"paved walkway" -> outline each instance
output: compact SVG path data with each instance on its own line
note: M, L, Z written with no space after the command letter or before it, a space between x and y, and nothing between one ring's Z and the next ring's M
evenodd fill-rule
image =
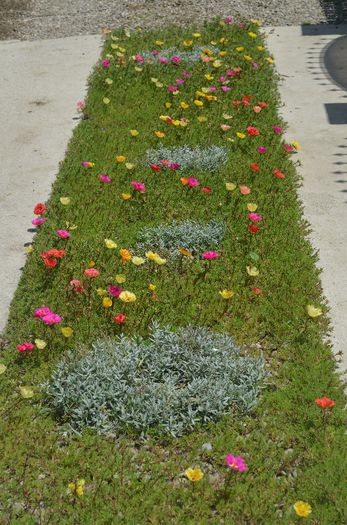
M33 42L0 41L0 110L2 122L0 133L0 207L1 211L0 230L0 333L5 326L8 308L20 276L20 268L24 265L25 258L23 245L32 239L33 234L29 231L35 203L46 200L58 169L58 164L64 157L66 147L73 127L79 120L73 120L76 115L76 101L84 97L86 79L98 57L101 38L94 36L85 36Z
M289 125L288 138L297 140L301 146L298 157L302 165L299 171L304 177L301 195L304 205L305 215L312 227L311 241L319 251L319 266L323 268L322 277L323 289L331 308L330 313L334 330L333 337L334 351L342 353L341 370L347 369L347 90L334 82L326 69L325 54L331 44L347 32L346 26L311 26L266 28L268 35L268 45L275 58L278 71L283 76L280 89L282 101L285 105L281 112ZM342 67L343 57L337 63Z

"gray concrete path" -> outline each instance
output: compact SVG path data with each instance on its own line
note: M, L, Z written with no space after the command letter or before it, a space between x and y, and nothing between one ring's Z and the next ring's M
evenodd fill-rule
M301 146L298 157L302 165L299 171L303 177L303 186L300 193L304 204L305 215L312 227L311 239L314 246L319 252L323 289L331 308L331 317L334 331L332 340L335 352L342 354L341 369L347 369L347 91L333 81L325 67L324 60L326 51L332 42L347 33L347 25L338 27L332 26L285 27L265 28L268 35L268 47L274 56L277 68L282 77L280 87L281 97L284 104L282 113L289 126L287 134L288 139L297 140Z
M0 234L0 333L5 326L9 305L17 285L25 258L23 245L32 239L33 234L27 231L32 227L33 209L35 204L46 200L58 169L58 162L64 158L65 150L74 126L79 120L73 120L76 115L76 101L84 98L86 80L91 69L97 60L101 43L101 37L93 36L83 36L60 39L30 42L6 41L0 43L0 111L1 119L0 142L0 207L1 211Z

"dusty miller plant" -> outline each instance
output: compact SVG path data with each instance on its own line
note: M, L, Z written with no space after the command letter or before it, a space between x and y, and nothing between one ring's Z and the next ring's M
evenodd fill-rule
M159 164L161 160L166 160L172 163L180 165L180 170L186 170L193 169L212 172L215 171L223 164L227 161L227 152L225 147L212 146L205 148L198 147L192 148L186 145L178 147L170 148L161 147L157 149L151 149L147 151L147 162L150 164Z
M81 351L71 353L60 362L54 371L49 383L45 385L47 400L55 415L68 423L75 432L80 432L87 427L94 429L99 433L113 433L127 432L144 434L152 428L160 433L178 436L193 430L196 426L216 420L229 411L247 412L255 405L259 392L260 383L264 376L264 362L261 356L257 358L241 354L239 349L228 335L221 333L214 333L203 327L189 326L174 332L154 324L148 339L121 337L96 341L88 353Z

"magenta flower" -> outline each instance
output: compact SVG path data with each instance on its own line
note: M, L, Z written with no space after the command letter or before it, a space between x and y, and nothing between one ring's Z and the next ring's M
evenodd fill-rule
M262 146L259 146L257 149L258 152L261 153L265 153L267 150L267 148Z
M281 127L273 125L272 127L275 133L280 134L282 134L283 131Z
M142 63L144 62L144 58L139 54L136 54L135 56L135 60L138 62Z
M108 288L109 293L114 297L119 297L119 296L124 289L120 287L111 285Z
M160 52L156 50L154 50L150 53L154 56L159 56L160 54Z
M233 76L234 74L234 70L232 69L228 69L227 71L226 69L226 74L229 76Z
M146 190L145 185L144 183L137 181L131 181L131 183L130 183L136 191L144 192Z
M56 232L61 239L67 239L71 236L70 232L69 232L66 230L56 230Z
M188 179L188 185L191 187L196 187L200 185L199 181L196 178L190 177Z
M232 23L233 19L232 17L226 17L224 20L224 22L230 24L228 23Z
M62 320L61 316L52 312L42 317L42 319L43 323L47 325L54 325L60 323Z
M182 74L182 75L184 78L188 78L190 75L191 74L187 71L184 71Z
M180 164L176 163L170 163L169 166L171 169L175 171L179 169L180 168Z
M48 219L40 217L38 218L36 218L31 221L31 223L35 226L37 226L43 224Z
M25 342L17 346L16 349L20 352L26 353L24 352L32 351L35 347L32 343L28 342Z
M232 454L228 454L225 459L227 466L232 469L241 472L248 470L248 467L244 459L240 456L233 456Z
M179 64L181 62L181 58L178 56L174 56L173 58L172 56L171 62L175 64Z
M179 85L183 85L185 81L182 79L176 79L176 84Z
M37 318L41 318L41 319L45 316L53 312L47 307L43 307L35 309L34 317Z
M102 60L101 63L103 67L109 67L110 65L110 61L108 60Z
M248 216L249 219L254 222L261 222L263 219L262 215L255 213L251 212L253 213L249 213Z
M167 89L171 92L173 92L177 91L178 87L177 89L177 85L169 85L168 87L167 85Z
M231 88L228 86L222 86L221 89L223 89L221 90L225 92L230 91Z
M112 181L112 180L108 175L104 174L100 174L99 176L99 180L105 183L108 183Z
M210 86L209 89L210 92L214 92L218 89L214 86Z
M160 57L159 62L163 64L167 64L168 62L168 60L164 58L161 58Z
M211 260L215 259L219 257L219 254L217 252L213 251L207 251L202 254L202 258L206 260Z

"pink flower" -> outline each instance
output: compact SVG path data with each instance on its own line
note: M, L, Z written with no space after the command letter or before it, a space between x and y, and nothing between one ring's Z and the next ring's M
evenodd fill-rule
M226 92L230 90L231 88L228 86L223 86L221 87L222 91Z
M226 82L227 80L227 78L223 76L220 76L219 79L221 82Z
M259 68L259 64L256 62L252 62L252 66L254 69L258 69Z
M160 52L156 50L154 50L150 53L154 56L159 56L160 54Z
M262 215L255 213L249 213L248 216L251 221L256 222L261 222L263 219Z
M159 62L163 64L167 64L168 62L168 60L164 58L161 58L160 57Z
M119 296L124 289L120 287L116 286L114 286L110 285L108 288L109 293L114 297L119 297Z
M99 176L99 180L103 182L108 183L112 181L112 180L108 175L104 174L100 174Z
M175 64L179 64L181 62L181 58L178 56L174 56L173 58L172 56L171 62Z
M66 230L56 230L56 232L61 239L67 239L72 235Z
M259 146L257 149L258 152L261 153L265 153L267 150L267 148L262 146Z
M187 71L184 71L182 74L182 75L184 78L188 78L190 75L191 74Z
M70 281L69 285L71 286L72 290L76 292L77 293L83 293L84 291L83 285L82 285L80 280L74 279Z
M228 454L225 459L227 466L232 469L241 472L248 470L248 467L244 459L240 456L233 456L232 454Z
M283 147L284 150L288 152L292 152L294 151L294 147L292 145L288 144L284 144Z
M42 307L40 308L35 309L34 317L37 318L41 318L41 319L45 316L53 312L47 307Z
M210 92L215 92L217 88L214 86L210 86L209 89Z
M144 192L146 190L145 185L144 183L136 181L132 181L131 184L136 191Z
M200 185L199 181L195 178L191 177L189 177L187 181L188 185L191 187L196 187Z
M207 251L202 254L202 258L206 260L211 260L215 259L219 257L219 254L217 252L213 251Z
M60 323L62 320L61 316L52 312L42 317L42 319L43 323L47 325L54 325Z
M167 160L160 160L160 163L165 166L170 166L170 162Z
M177 85L169 85L168 87L167 85L167 89L171 92L173 92L177 91L178 87L177 89Z
M174 169L174 171L179 169L180 168L180 164L176 163L170 163L169 166L173 171Z
M77 110L82 111L85 107L86 103L83 101L77 101L76 105L77 109Z
M101 63L103 67L109 67L110 65L110 61L108 60L102 60Z
M226 17L225 19L224 17L224 22L230 24L228 23L232 23L233 19L232 17Z
M100 273L97 269L93 268L89 268L84 271L84 275L91 278L95 278L99 276L100 274Z
M228 76L232 76L234 75L234 71L232 69L228 69L227 71L226 69L226 73Z
M25 342L17 346L16 349L20 352L27 352L32 350L36 347L31 343L29 342Z
M185 81L182 79L176 79L176 83L177 85L181 85L184 84Z
M276 134L281 134L283 130L282 129L281 127L277 126L272 126L273 129Z
M137 54L135 55L135 59L138 63L139 62L143 63L144 62L144 58L139 54Z
M36 218L31 221L31 223L35 226L37 226L43 224L48 219L44 218L40 217L41 218Z

